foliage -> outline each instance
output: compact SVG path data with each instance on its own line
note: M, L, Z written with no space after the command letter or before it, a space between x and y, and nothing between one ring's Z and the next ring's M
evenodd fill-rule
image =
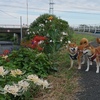
M33 96L39 88L41 86L42 86L44 90L44 88L49 88L49 84L50 85L47 81L47 80L40 79L37 75L31 74L32 75L27 75L24 73L19 69L13 70L11 69L9 70L5 68L4 70L4 66L0 66L0 100L13 100L11 99L16 100L29 100L30 97L30 99L35 97L33 97ZM34 91L35 89L35 93Z
M13 34L9 33L0 33L0 41L12 41L13 37Z
M42 14L44 15L39 16L36 20L32 22L29 28L29 33L31 33L27 35L26 38L23 39L28 39L28 40L32 39L35 35L38 35L47 37L47 41L45 41L44 45L43 43L44 51L44 52L48 54L50 53L54 53L60 49L63 45L67 43L68 39L70 38L72 34L71 34L72 32L69 27L68 22L56 17L55 15L46 14Z
M46 77L50 72L51 67L52 69L52 63L47 56L43 53L41 53L36 50L29 49L27 48L22 48L24 47L20 48L20 49L16 51L17 50L12 51L11 55L10 53L8 57L4 62L4 60L0 62L0 65L7 66L5 67L14 69L18 68L24 70L25 70L26 73L33 73L39 75L41 77Z

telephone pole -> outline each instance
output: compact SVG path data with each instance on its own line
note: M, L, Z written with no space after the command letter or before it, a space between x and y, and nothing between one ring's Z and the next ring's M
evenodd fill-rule
M52 14L53 14L53 9L54 11L53 4L54 6L53 0L50 0L49 5L49 13Z
M26 4L27 14L27 28L28 26L28 0L26 0Z

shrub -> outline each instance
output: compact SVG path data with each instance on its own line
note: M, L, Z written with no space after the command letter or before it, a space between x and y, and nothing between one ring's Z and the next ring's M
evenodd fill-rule
M31 74L27 75L19 69L11 70L13 69L7 70L9 69L4 68L4 66L0 66L0 100L28 100L35 97L33 97L34 91L36 94L36 90L40 88L38 87L42 86L43 90L45 88L49 88L50 84L47 81L47 80L40 79L37 75Z
M34 50L27 48L23 48L24 47L20 48L20 49L16 51L17 50L12 51L12 53L8 55L8 59L7 57L8 60L1 60L0 65L7 66L5 67L14 69L18 68L24 70L25 70L26 73L33 73L41 77L45 77L49 74L52 67L52 63L47 56L47 55L41 52L41 53L36 50Z
M63 45L67 43L68 39L70 38L72 34L71 34L72 32L69 27L68 22L58 18L54 15L46 14L42 14L44 15L39 16L36 20L32 22L29 28L29 33L31 33L27 35L24 39L30 40L31 39L35 36L38 35L47 37L47 40L43 42L45 42L45 43L41 45L44 47L44 52L48 54L51 53L53 53L59 50Z

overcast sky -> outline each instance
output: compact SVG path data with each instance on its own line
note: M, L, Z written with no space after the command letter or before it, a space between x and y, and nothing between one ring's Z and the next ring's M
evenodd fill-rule
M53 14L62 19L68 21L69 25L88 24L99 25L100 25L100 0L53 0L54 4L53 6L54 10L53 9ZM0 24L20 24L20 16L22 16L22 22L23 24L27 24L27 3L28 5L28 24L32 23L37 17L45 13L49 13L49 4L50 0L4 0L0 0ZM28 1L28 3L26 2Z

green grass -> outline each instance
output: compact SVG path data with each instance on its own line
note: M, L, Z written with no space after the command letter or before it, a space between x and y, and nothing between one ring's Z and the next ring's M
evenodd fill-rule
M96 38L90 34L93 34L91 33L87 34L87 35L83 33L84 34L80 34L74 33L72 37L72 40L76 40L75 41L78 45L80 41L82 38L87 38L89 42L94 41Z
M70 67L70 61L68 53L66 47L62 47L64 48L62 49L57 53L55 57L57 59L53 60L57 63L58 66L57 67L58 71L54 73L52 73L52 77L51 79L47 79L52 83L53 81L55 82L51 85L55 87L53 90L53 87L50 93L50 89L48 94L46 90L45 94L46 92L46 96L50 96L48 95L53 93L53 96L54 100L68 100L70 99L68 98L72 98L70 100L73 100L75 99L72 95L79 91L80 90L80 86L78 82L78 80L80 76L79 72L78 74L78 69L77 69L78 67L77 60L74 64L73 68L70 70L67 69ZM90 35L78 34L74 33L76 34L73 34L73 38L76 40L77 44L78 44L83 37L87 38L90 41L88 42L96 40L95 39L95 37ZM36 99L39 100L41 99Z
M73 80L77 81L75 79L81 76L79 74L77 71L78 66L77 62L78 61L74 62L74 65L72 69L70 70L67 69L70 67L70 61L69 56L67 50L68 49L63 49L65 50L60 51L58 55L57 54L58 58L57 56L58 59L57 59L59 63L59 67L58 67L60 71L60 74L64 74L61 76L65 76L67 81L67 82L63 87L65 88L65 92L70 94L73 93L74 90L78 88L78 87L77 83L76 85L74 81L73 83ZM91 35L81 34L74 33L72 38L74 38L75 39L77 44L79 45L80 40L83 38L87 38L89 41L90 42L95 40L95 37ZM58 76L59 78L59 75L57 72Z

